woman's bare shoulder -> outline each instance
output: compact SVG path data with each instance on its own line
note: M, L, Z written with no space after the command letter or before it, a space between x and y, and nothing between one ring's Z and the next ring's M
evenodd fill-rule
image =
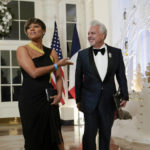
M21 52L25 51L28 51L28 45L22 45L24 46L19 46L17 49L17 51L23 51Z

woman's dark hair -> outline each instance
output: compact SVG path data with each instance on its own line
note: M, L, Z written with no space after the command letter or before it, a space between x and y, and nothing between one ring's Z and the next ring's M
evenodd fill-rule
M37 18L31 18L27 20L24 26L24 28L25 34L27 30L31 24L39 24L44 31L46 30L46 26L44 22L41 20Z

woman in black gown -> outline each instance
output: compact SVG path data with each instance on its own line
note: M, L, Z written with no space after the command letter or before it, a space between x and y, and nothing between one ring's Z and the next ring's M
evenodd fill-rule
M46 27L44 23L39 19L35 18L31 18L26 22L25 27L25 31L28 37L31 41L28 45L20 46L17 50L17 59L23 75L23 81L21 95L19 102L19 109L22 123L24 139L25 139L25 150L64 150L64 146L62 137L61 133L60 122L60 118L59 113L58 104L61 98L62 88L62 82L60 70L60 66L63 66L73 64L66 58L59 60L56 51L43 46L42 39L46 31ZM56 77L56 81L57 95L53 96L54 101L50 104L47 100L45 88L52 87L51 83L49 83L50 79L50 72L54 72Z

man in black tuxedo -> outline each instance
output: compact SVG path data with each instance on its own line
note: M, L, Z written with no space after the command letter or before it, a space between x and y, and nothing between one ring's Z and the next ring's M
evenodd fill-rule
M116 110L115 104L113 99L113 95L116 91L116 88L114 78L116 76L123 98L121 105L123 107L125 106L128 99L128 93L127 82L125 74L125 68L124 64L121 50L110 46L104 43L105 37L106 39L107 31L105 25L104 25L98 21L94 20L91 24L88 34L88 40L91 46L88 48L79 52L78 54L75 79L76 99L78 109L84 112L85 128L83 138L83 150L96 150L96 137L98 129L99 131L99 150L109 150L111 131L114 119L114 113Z

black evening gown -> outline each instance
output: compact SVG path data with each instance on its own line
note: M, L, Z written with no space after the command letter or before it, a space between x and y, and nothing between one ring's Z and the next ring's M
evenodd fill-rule
M52 86L49 82L50 77L50 73L44 75L35 79L30 76L21 68L21 69L23 76L23 81L20 100L19 101L19 107L20 115L22 123L23 133L25 141L25 150L58 150L58 149L57 145L61 143L62 141L60 121L60 116L58 106L51 106L47 100L45 90L45 88ZM52 65L53 63L50 58L51 49L44 47L44 52L46 53L42 56L33 59L33 61L36 67L38 67Z

